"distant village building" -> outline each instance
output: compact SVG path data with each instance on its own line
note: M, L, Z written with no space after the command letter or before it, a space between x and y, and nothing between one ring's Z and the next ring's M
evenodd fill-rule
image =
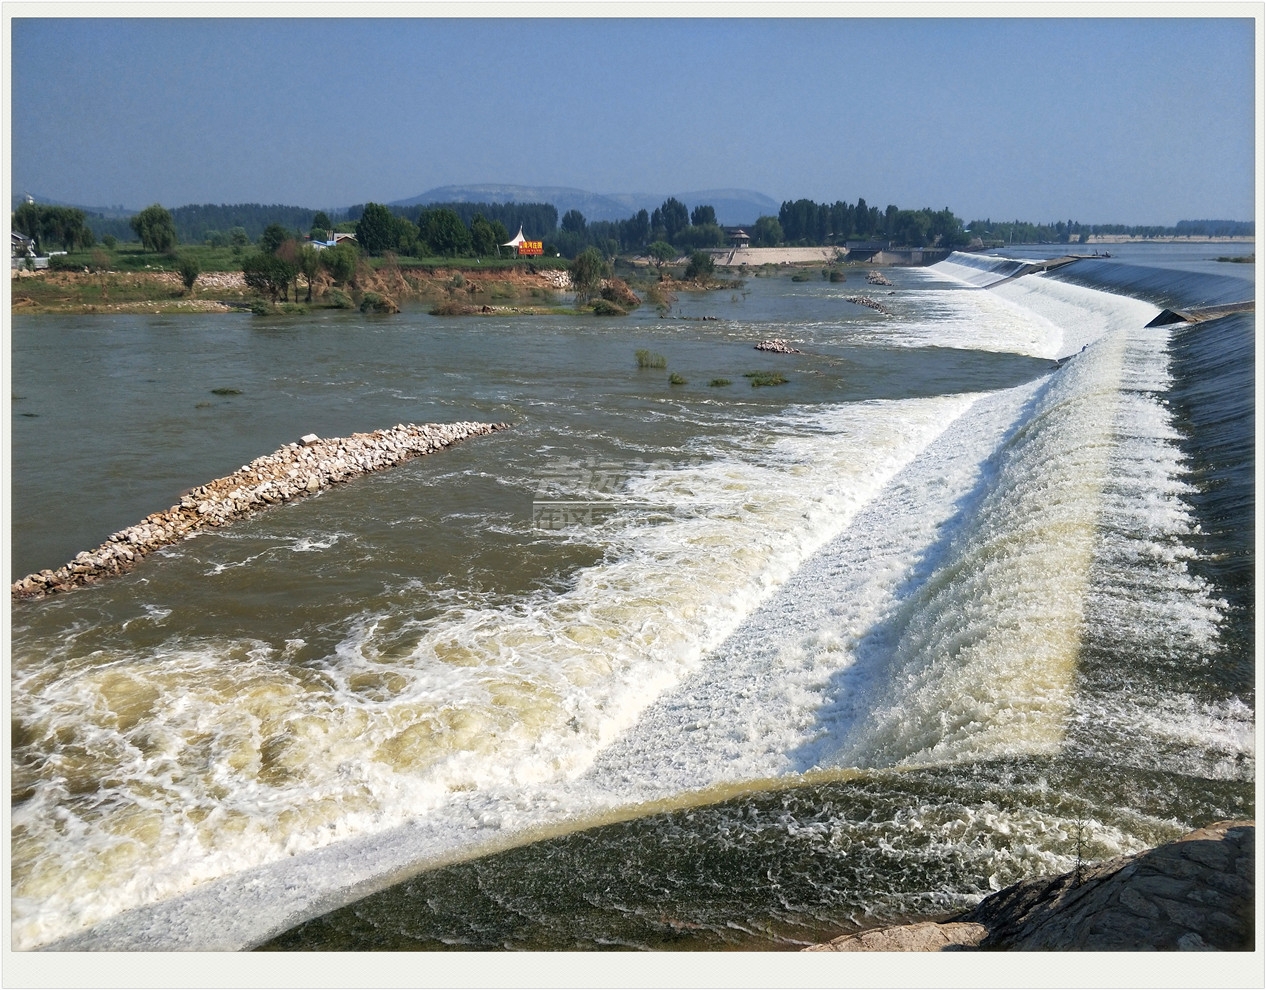
M314 239L310 241L311 246L317 250L322 250L335 247L339 244L346 241L355 243L356 239L355 234L341 232L327 231L327 239L323 241Z
M751 238L742 228L726 228L726 233L730 243L735 249L741 249L749 247Z
M36 253L33 239L25 235L15 231L11 231L11 240L12 256L16 258L34 257Z
M31 267L39 269L47 268L49 264L49 258L38 256L34 240L16 231L11 231L11 268Z

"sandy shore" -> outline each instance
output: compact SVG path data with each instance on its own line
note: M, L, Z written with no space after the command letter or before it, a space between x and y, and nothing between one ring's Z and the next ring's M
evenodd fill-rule
M782 265L811 264L834 261L838 250L835 246L819 247L749 248L734 249L716 256L717 266L736 267L744 265L757 266L768 264Z

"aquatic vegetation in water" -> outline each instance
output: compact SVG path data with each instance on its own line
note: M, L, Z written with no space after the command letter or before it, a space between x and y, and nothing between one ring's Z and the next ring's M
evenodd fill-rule
M750 380L753 387L772 386L786 384L789 380L779 372L759 371L745 373L744 376Z
M667 359L664 355L645 349L638 349L635 353L639 370L648 368L659 369L667 368Z

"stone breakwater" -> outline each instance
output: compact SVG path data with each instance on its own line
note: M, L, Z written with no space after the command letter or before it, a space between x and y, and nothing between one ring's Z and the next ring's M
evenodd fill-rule
M803 352L796 348L792 347L786 339L780 338L771 338L773 339L764 340L754 345L754 349L776 353L791 354L798 354Z
M890 311L880 303L869 296L855 295L846 297L846 301L858 305L868 307L884 315L893 315Z
M95 550L81 552L62 568L34 573L12 583L12 599L35 599L76 588L131 570L148 554L208 528L221 527L275 505L284 504L363 475L384 470L466 439L508 428L510 424L461 422L448 424L407 424L343 438L321 439L312 434L258 458L232 474L186 492L175 506L147 516L142 522L115 533Z
M1209 950L1252 951L1255 937L1255 825L1251 820L1223 821L1193 831L1172 842L1134 856L1122 857L1057 876L1026 879L986 898L973 910L940 923L926 922L847 935L805 951L947 951L990 950L1017 951Z

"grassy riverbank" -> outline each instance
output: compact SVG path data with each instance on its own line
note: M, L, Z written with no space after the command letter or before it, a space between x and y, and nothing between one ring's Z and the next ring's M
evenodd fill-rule
M37 270L14 270L11 274L12 313L162 313L266 311L301 314L311 309L357 309L390 312L405 302L428 306L437 315L522 314L577 312L571 305L571 286L566 259L458 259L362 258L350 280L337 283L323 270L313 278L311 287L301 274L283 299L266 302L244 282L240 255L227 248L192 248L169 256L126 249L109 252L99 248L54 258L54 267ZM678 292L730 286L731 280L702 283L677 281L670 267L663 272L621 261L601 297L579 312L618 316L645 302L664 309ZM184 260L192 260L199 269L192 290L186 289L178 270Z

